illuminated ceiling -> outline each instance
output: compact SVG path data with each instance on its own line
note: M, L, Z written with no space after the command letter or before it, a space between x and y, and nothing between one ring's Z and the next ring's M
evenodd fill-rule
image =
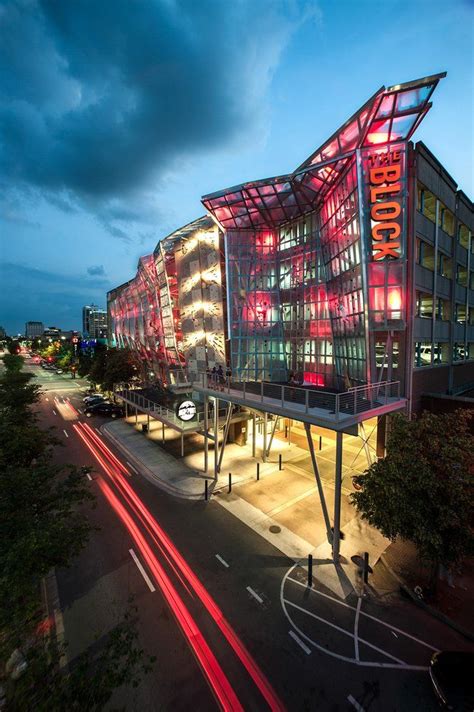
M356 149L403 140L409 140L419 124L431 107L430 98L439 81L447 73L442 73L403 84L380 89L293 173L281 176L246 183L214 193L203 196L202 203L224 229L274 229L284 223L315 209L350 162Z

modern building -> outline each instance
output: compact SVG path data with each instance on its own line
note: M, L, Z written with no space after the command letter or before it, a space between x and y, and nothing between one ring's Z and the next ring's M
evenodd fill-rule
M37 337L42 337L44 330L44 326L43 322L37 321L28 321L25 325L25 337L28 339L33 339Z
M91 304L83 307L82 314L82 326L83 336L94 339L107 339L107 311L98 307L97 305Z
M422 142L414 144L410 138L430 108L433 92L444 73L379 90L307 160L289 174L243 184L202 197L209 216L199 219L161 240L153 254L140 259L136 277L108 294L110 337L115 344L135 348L147 364L149 376L166 384L189 379L216 364L230 364L235 380L286 383L290 379L305 386L341 391L367 384L396 381L409 409L418 409L423 392L459 393L474 383L474 313L473 204Z

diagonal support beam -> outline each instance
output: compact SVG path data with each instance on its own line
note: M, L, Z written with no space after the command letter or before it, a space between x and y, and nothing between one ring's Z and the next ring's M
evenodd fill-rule
M278 421L278 416L275 416L273 427L271 434L269 443L267 449L267 450L266 454L268 458L270 454L271 447L276 429L276 428Z
M223 457L224 451L227 441L231 418L233 410L233 405L229 400L229 402L224 429L223 438L220 449L218 462L217 469L220 473Z
M315 454L311 431L311 425L308 423L304 423L305 429L315 477L318 489L323 515L325 522L328 541L332 545L332 534L329 516L326 502L318 466Z

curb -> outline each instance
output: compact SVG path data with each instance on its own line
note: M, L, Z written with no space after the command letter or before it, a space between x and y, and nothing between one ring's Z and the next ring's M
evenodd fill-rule
M115 446L136 466L140 474L157 487L169 494L178 498L187 500L196 501L205 500L204 490L201 494L185 494L179 489L169 484L160 478L145 465L115 436L108 432L107 428L107 424L101 426L100 430L108 439L112 441ZM215 481L211 478L202 477L204 489L204 480Z
M474 642L474 635L473 633L457 623L441 612L426 603L414 594L412 590L408 587L398 574L397 575L385 559L385 554L382 554L379 559L392 576L396 579L400 586L415 604L451 628L465 637L472 642Z

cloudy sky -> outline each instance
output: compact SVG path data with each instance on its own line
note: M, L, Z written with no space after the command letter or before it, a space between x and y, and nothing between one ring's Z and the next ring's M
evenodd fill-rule
M24 329L25 320L39 320L66 328L80 328L81 305L93 301L105 307L105 291L133 276L139 255L151 252L160 238L203 213L200 196L240 182L292 171L382 84L389 85L447 70L448 75L435 92L433 108L417 132L468 195L473 198L473 0L183 0L0 0L0 322L11 334Z

